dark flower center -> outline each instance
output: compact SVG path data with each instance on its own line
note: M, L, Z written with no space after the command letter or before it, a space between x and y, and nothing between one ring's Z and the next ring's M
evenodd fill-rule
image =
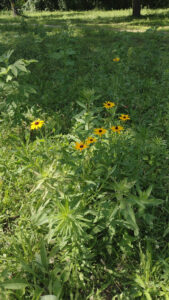
M118 130L118 126L116 126L115 129Z
M38 125L39 123L40 122L35 122L35 125Z
M106 104L109 106L110 106L110 103Z
M85 145L80 145L80 148L83 148L84 146Z
M93 140L94 139L90 139L91 143Z
M99 131L101 134L102 130L102 129L100 129Z
M123 116L124 119L126 119L126 116Z

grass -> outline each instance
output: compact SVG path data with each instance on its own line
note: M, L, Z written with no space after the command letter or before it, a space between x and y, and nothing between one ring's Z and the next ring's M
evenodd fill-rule
M20 299L49 300L48 295L53 295L55 299L92 299L96 300L123 299L169 299L168 214L168 162L169 154L167 145L169 132L169 121L168 82L169 62L168 10L142 10L142 18L135 20L130 17L131 11L54 12L28 13L29 19L14 18L7 12L0 13L0 106L1 110L0 127L0 192L1 196L0 209L0 245L0 298L7 300ZM75 150L75 142L85 142L90 135L98 140L80 152L79 145ZM41 129L30 130L31 123L38 119L46 121ZM101 137L92 131L96 128L102 128L108 130ZM107 101L115 102L115 106L109 110L102 106ZM123 130L119 133L111 130L111 126L122 126ZM119 118L123 114L130 115L130 120L123 122ZM119 56L120 61L112 61ZM43 24L55 25L52 28ZM3 54L12 49L15 51Z
M157 10L149 9L142 9L141 14L141 19L134 19L132 16L132 9L125 9L127 10L111 11L99 11L95 10L87 12L77 12L73 11L67 12L35 12L33 13L29 12L25 12L25 15L29 17L26 21L30 24L34 23L43 24L47 24L57 26L64 25L68 21L73 24L84 25L100 25L108 27L115 27L115 29L119 28L145 30L153 26L162 28L164 27L168 28L169 24L169 9L155 9ZM16 23L20 23L20 19L12 17L10 13L5 12L1 13L0 20L2 24L8 23L8 21Z

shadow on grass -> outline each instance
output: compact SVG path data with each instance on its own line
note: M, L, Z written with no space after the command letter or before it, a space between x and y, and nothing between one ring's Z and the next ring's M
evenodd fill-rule
M147 120L147 114L151 113L153 107L158 110L157 90L153 90L152 85L156 83L163 86L162 77L163 71L160 66L161 61L164 62L162 55L164 51L168 52L168 37L160 32L147 32L143 33L121 32L111 30L107 30L95 24L94 28L89 26L77 26L64 28L47 28L40 26L33 27L26 23L23 25L12 26L6 25L0 27L2 36L0 43L0 56L5 50L14 49L15 52L11 58L12 63L19 58L30 59L35 59L39 62L30 66L31 73L20 79L20 85L29 85L36 90L36 94L30 94L29 100L21 96L19 100L22 104L25 110L33 106L39 111L49 117L57 115L61 124L60 128L61 132L69 129L73 122L74 116L82 109L77 105L77 101L84 97L81 95L87 90L93 90L98 100L96 101L102 105L103 99L119 98L124 99L124 105L129 106L131 111L125 111L127 113L137 110L140 117L135 120L137 123ZM156 102L140 105L140 99L144 93L148 93L146 97L152 97L153 92ZM121 60L120 65L114 65L113 60L115 56L120 56ZM126 68L130 69L131 75L127 73Z
M110 17L111 11L107 14L101 11L93 11L85 12L66 12L53 14L32 16L28 14L28 18L26 20L29 24L33 22L34 23L50 24L57 25L62 25L67 22L70 22L75 25L78 24L108 24L114 24L125 23L125 25L133 26L149 26L147 27L156 26L169 26L169 10L158 11L153 13L151 12L143 12L140 18L136 19L129 15L118 15L120 16L115 15ZM0 23L20 23L22 19L25 22L25 18L19 17L17 18L13 17L7 18L2 15L0 18ZM113 15L113 10L112 13Z
M85 104L91 96L92 101L91 110L100 109L105 101L113 99L118 105L117 114L125 113L131 115L131 124L130 128L132 132L140 131L140 140L144 140L145 136L165 137L168 127L167 123L168 79L167 75L168 70L169 36L160 32L155 31L141 32L119 32L112 30L106 30L95 24L95 28L86 25L63 28L47 28L43 26L33 27L26 23L25 27L21 26L1 27L0 54L10 49L15 49L11 59L11 63L21 58L28 59L35 59L39 62L33 64L28 67L31 73L17 78L18 83L24 89L18 94L7 95L1 111L9 120L13 127L22 124L30 124L30 114L35 118L43 118L51 130L55 129L55 134L71 133L71 129L75 122L75 117L84 109L78 105L79 100ZM26 86L36 89L36 94L31 93L27 96L23 91ZM113 62L114 57L120 57L120 62Z

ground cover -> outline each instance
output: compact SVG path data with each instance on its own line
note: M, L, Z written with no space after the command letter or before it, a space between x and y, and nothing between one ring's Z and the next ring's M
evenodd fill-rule
M79 26L85 24L93 25L115 26L115 28L132 29L132 28L140 30L144 29L145 30L149 28L155 27L156 29L165 27L168 28L169 24L169 9L155 9L157 10L149 9L142 9L142 14L140 19L134 19L132 16L132 9L125 9L127 10L107 11L98 11L96 10L84 12L78 12L73 11L67 12L33 12L35 13L28 12L24 12L24 16L29 17L25 20L30 24L34 23L43 24L47 24L57 26L62 26L68 21ZM12 17L12 13L7 12L3 12L0 16L0 23L4 24L15 23L21 24L21 18Z
M143 17L140 21L132 20L129 16L130 11L112 12L73 12L41 13L29 14L29 19L12 18L6 13L0 14L0 106L1 110L0 125L0 191L1 195L0 210L0 263L0 299L38 299L45 295L55 295L55 299L169 299L168 214L168 161L169 105L168 98L169 84L169 37L167 32L168 10L159 10L154 14L143 10ZM137 29L138 32L118 31L124 29ZM58 27L45 27L44 24L56 25ZM158 30L158 25L164 28Z

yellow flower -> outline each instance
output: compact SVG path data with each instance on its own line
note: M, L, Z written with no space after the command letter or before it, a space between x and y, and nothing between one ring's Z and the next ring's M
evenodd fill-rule
M118 132L119 133L123 130L125 129L121 126L112 126L111 128L113 132Z
M44 121L39 119L37 120L35 120L35 121L31 123L31 130L37 129L42 127L44 123Z
M95 130L94 128L94 133L101 136L106 133L107 130L103 128L96 128Z
M120 114L122 115L118 118L121 119L123 121L130 120L130 119L129 115L124 114Z
M81 142L80 143L76 142L75 149L78 150L82 151L83 150L88 147L87 146L85 143Z
M112 60L115 62L119 62L121 60L119 59L121 58L117 57Z
M98 140L97 139L92 137L88 137L86 141L86 143L87 145L93 143L94 143Z
M107 109L114 107L115 105L115 103L113 102L108 101L103 104L105 108L109 108Z

